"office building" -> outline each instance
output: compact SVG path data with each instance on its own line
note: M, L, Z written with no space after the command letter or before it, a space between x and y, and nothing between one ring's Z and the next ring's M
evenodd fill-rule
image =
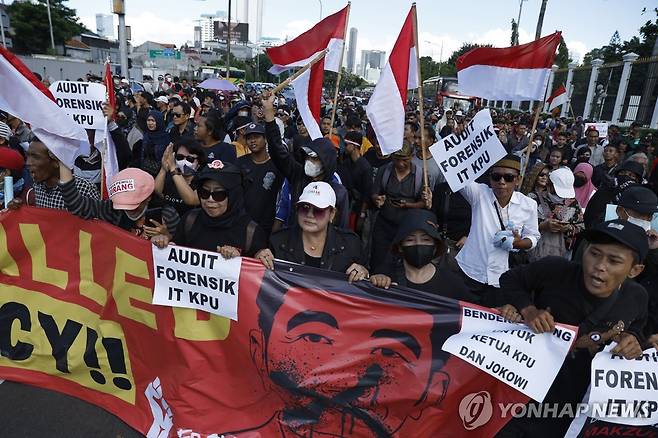
M347 66L346 68L349 73L354 73L355 71L356 51L358 31L356 28L351 28L349 34L349 41L347 55Z
M365 77L367 72L369 68L376 69L383 69L385 62L385 51L375 50L362 50L361 53L361 71L359 72L361 76Z

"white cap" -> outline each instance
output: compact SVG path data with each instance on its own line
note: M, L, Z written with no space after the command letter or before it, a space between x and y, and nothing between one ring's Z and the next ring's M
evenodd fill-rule
M319 208L335 207L336 203L336 196L332 187L327 182L312 182L305 187L297 203L307 203Z
M457 116L463 116L463 112L461 110L457 110L454 115Z
M120 82L124 84L129 84L129 81L128 80L124 78L123 80L122 78Z
M167 104L169 101L169 99L165 96L160 96L156 98L155 101L158 102Z
M567 168L564 167L556 169L549 174L549 178L553 184L556 194L560 197L564 199L570 199L575 197L575 192L573 184L575 179L573 174L571 170Z

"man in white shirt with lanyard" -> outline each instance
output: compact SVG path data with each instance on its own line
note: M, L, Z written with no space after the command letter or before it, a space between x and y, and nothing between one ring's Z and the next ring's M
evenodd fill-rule
M508 155L493 165L489 172L490 186L473 182L459 191L471 206L472 214L471 228L466 243L458 254L456 259L463 273L467 287L482 298L480 304L491 307L496 306L496 291L499 287L499 277L509 269L509 252L529 251L536 245L540 235L538 229L537 206L535 201L515 190L519 182L520 168L520 158L513 155Z

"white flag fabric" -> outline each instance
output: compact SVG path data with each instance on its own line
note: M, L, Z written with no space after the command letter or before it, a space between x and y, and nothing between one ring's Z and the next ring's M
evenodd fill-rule
M311 68L296 78L292 83L299 113L312 140L322 137L322 134L319 126L311 110L308 97L310 77L311 77Z

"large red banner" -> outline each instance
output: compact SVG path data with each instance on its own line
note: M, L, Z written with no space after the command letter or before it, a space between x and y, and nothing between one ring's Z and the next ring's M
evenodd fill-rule
M441 349L444 340L459 330L461 310L458 302L404 288L378 289L365 282L350 285L341 274L281 263L275 271L267 271L255 260L244 259L240 273L238 322L192 309L151 305L154 276L150 243L102 222L81 220L61 211L27 208L0 214L0 377L70 394L104 408L149 437L183 436L252 437L421 437L460 436L475 429L478 436L493 436L504 424L498 403L526 402L529 398Z

